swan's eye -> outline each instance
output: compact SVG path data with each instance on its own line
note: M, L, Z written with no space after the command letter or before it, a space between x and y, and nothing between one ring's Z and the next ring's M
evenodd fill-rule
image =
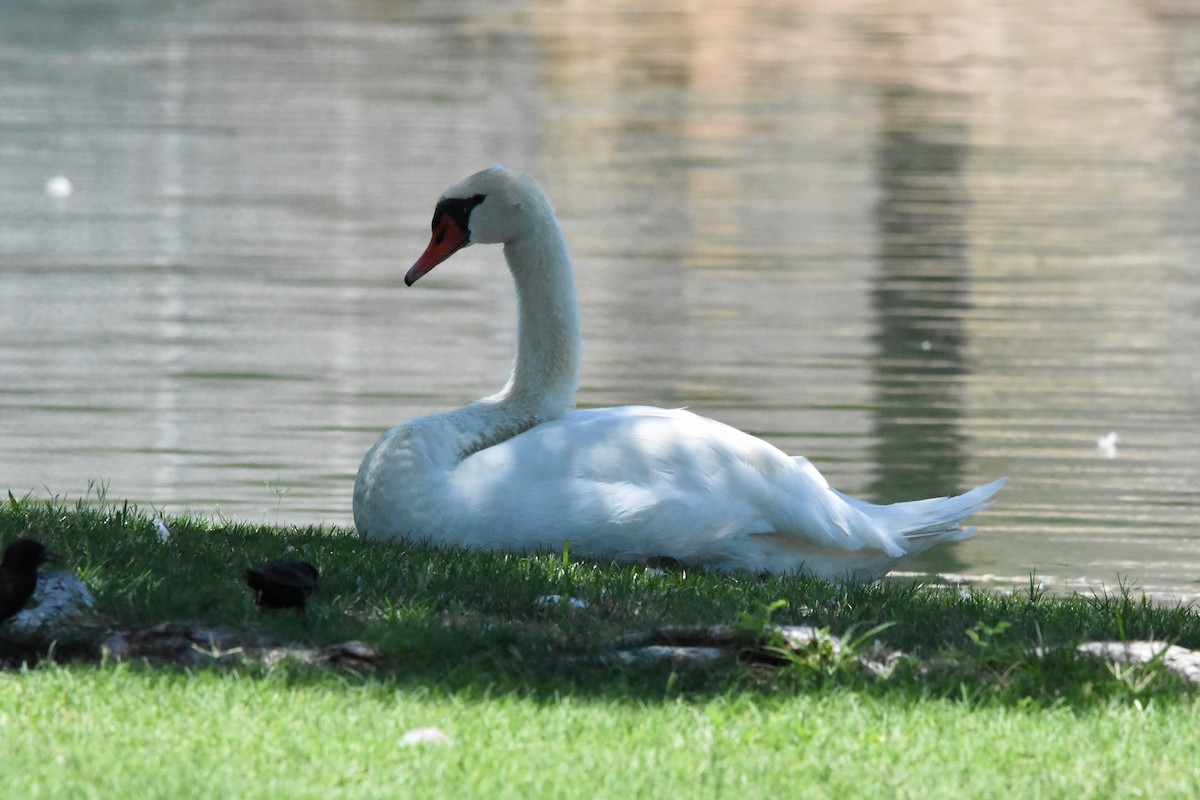
M460 231L468 232L470 215L474 208L483 202L487 198L482 193L466 198L458 198L442 199L436 207L432 223L432 228L435 235L434 244L440 244L445 234L445 226L441 224L445 217Z

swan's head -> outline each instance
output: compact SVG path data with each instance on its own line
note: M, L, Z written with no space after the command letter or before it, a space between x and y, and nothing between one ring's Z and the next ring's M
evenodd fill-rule
M527 229L533 216L540 212L554 214L544 193L532 178L496 165L474 174L446 190L436 205L432 221L432 238L427 248L406 274L405 283L410 286L418 279L459 250L471 244L505 243L517 238Z

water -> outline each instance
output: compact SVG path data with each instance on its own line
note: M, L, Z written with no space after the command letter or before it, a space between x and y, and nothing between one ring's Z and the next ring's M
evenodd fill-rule
M704 4L398 3L256 0L179 3L9 3L0 39L0 486L20 495L81 497L92 483L145 506L254 521L350 525L350 491L359 460L381 430L415 415L446 409L491 392L505 380L514 344L512 289L496 248L471 248L406 290L400 277L426 244L433 203L443 187L496 160L535 173L554 198L576 262L586 338L581 406L638 403L691 407L810 457L842 490L881 501L945 494L1006 474L1013 477L974 540L911 565L1004 585L1027 585L1032 574L1053 592L1130 585L1164 598L1200 598L1200 15L1191 4L1079 0L1037 5L859 2Z

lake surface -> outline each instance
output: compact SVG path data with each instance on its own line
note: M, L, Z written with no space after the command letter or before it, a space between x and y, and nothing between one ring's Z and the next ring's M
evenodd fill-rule
M427 243L433 204L444 187L495 161L533 173L554 198L576 265L586 340L581 406L639 403L690 407L810 457L841 490L880 502L945 494L1009 474L997 506L976 518L981 535L910 565L986 583L1090 591L1126 584L1161 598L1200 598L1200 6L1180 1L1067 0L1057 3L825 2L688 3L358 2L319 0L20 2L5 4L0 50L0 490L76 499L93 487L152 508L272 523L351 525L351 488L359 460L381 431L413 416L451 408L496 390L506 378L515 342L511 285L498 248L471 247L407 290L401 276Z

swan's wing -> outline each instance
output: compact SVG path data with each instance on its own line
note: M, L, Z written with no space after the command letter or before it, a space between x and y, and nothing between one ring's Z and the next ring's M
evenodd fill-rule
M805 459L792 459L768 443L718 422L683 411L631 406L572 412L468 457L457 467L451 479L464 519L479 521L475 544L494 547L494 542L536 539L544 548L559 548L565 538L580 552L605 552L630 556L670 553L685 561L694 554L712 563L727 549L731 560L744 559L747 535L775 533L793 536L821 547L852 549L867 545L850 533L849 507Z

